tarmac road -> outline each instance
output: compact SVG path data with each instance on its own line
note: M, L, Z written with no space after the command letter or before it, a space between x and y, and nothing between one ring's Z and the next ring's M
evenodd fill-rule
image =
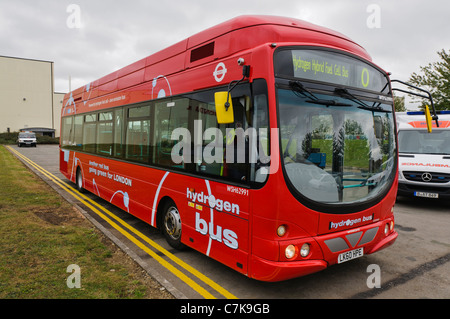
M160 233L137 219L93 195L88 196L107 208L145 236L168 251L170 255L155 249L147 242L141 244L113 227L93 213L89 207L78 201L58 186L53 187L92 217L99 227L126 252L130 254L138 263L178 298L231 298L236 297L240 299L305 299L353 298L414 299L418 298L445 299L450 298L450 203L436 200L399 197L395 208L396 227L399 236L395 244L380 252L338 265L333 266L321 272L304 277L277 283L266 283L252 280L193 250L175 251L168 246ZM39 145L35 148L13 148L47 171L68 182L59 172L59 151L57 145ZM179 265L187 265L197 272L191 272ZM166 268L164 260L174 265ZM47 178L43 177L50 184L55 183ZM182 261L173 263L174 257ZM155 254L149 253L150 248L154 250ZM181 269L181 274L172 268ZM379 281L379 288L375 287Z

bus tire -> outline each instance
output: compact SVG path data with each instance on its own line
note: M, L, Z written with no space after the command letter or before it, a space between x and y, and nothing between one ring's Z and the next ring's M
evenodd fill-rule
M75 179L76 188L79 192L83 193L84 192L83 183L83 178L82 173L80 168L78 167L76 171L76 181Z
M163 212L161 223L161 230L165 238L169 245L178 250L182 250L185 246L181 241L182 227L180 214L175 204L171 199L164 205Z

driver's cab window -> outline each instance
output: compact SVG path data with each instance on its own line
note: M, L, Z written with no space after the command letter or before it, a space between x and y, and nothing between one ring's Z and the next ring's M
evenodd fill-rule
M196 148L200 145L201 149L193 151L201 154L194 163L196 173L221 177L227 180L244 184L265 182L268 173L269 135L267 104L267 88L265 80L255 80L253 84L246 83L235 87L230 94L232 100L234 116L234 122L230 124L218 124L215 111L214 96L214 91L191 94L189 109L196 113L197 125L201 124L202 138L197 134L197 140L193 142ZM262 165L260 157L265 158Z

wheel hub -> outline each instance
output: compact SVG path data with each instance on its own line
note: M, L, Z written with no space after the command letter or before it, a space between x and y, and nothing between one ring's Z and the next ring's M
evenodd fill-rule
M180 216L178 210L174 207L170 207L167 212L165 216L164 225L167 233L172 239L177 240L180 238L181 234L181 221Z

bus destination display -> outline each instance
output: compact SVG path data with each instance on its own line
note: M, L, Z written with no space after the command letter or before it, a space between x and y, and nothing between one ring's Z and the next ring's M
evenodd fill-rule
M278 75L286 75L298 78L323 82L332 83L338 85L379 92L386 88L387 80L385 76L376 68L356 58L332 52L316 50L286 50L279 53L276 58L277 70Z

